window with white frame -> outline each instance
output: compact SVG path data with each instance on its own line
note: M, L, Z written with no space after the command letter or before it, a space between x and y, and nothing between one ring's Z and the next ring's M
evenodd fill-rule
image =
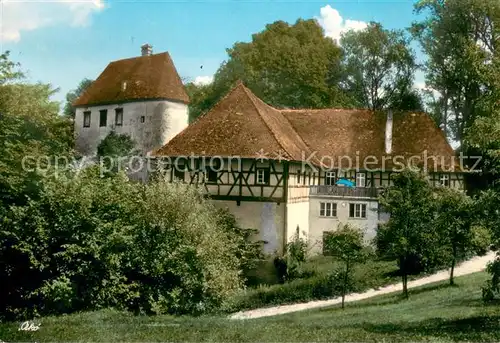
M323 217L336 217L337 215L337 204L332 202L321 202L320 205L320 216Z
M335 185L336 177L336 173L332 171L328 172L326 172L325 177L325 185Z
M91 119L91 111L85 111L83 114L83 127L90 127Z
M356 173L356 187L366 187L366 173L360 172L361 173Z
M259 168L257 169L256 170L256 180L255 180L257 184L269 184L270 180L270 169L268 168Z
M439 180L441 186L449 187L450 183L449 175L447 174L441 174Z
M350 204L349 205L349 217L352 218L366 218L366 210L367 206L366 204L356 203L352 203Z

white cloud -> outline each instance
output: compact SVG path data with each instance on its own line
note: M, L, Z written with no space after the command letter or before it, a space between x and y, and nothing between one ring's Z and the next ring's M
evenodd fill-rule
M325 31L325 35L339 42L342 34L350 30L362 30L367 27L367 23L362 21L352 20L348 19L344 20L340 14L339 11L333 8L329 4L320 9L320 17L316 17L316 19Z
M207 85L213 82L214 77L212 76L197 76L194 81L194 84L197 85Z
M34 30L44 27L59 25L80 26L87 26L90 22L90 18L93 13L101 11L105 7L104 0L56 0L52 1L36 0L27 1L13 0L0 0L0 4L2 13L2 21L0 24L0 41L11 41L18 42L21 38L22 32Z

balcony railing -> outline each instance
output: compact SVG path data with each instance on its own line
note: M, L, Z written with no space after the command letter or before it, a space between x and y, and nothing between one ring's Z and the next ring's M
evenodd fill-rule
M331 185L318 185L316 186L311 186L310 193L312 195L328 195L346 197L374 198L377 198L382 190L381 188L367 187L362 187L354 188L346 187Z

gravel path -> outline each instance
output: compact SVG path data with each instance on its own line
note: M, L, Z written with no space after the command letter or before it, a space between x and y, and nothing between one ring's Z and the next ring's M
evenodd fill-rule
M233 314L228 318L233 319L249 319L258 318L283 314L317 308L325 307L341 303L341 298L334 298L334 299L314 301L289 305L285 305L239 312ZM492 261L495 256L495 252L490 252L489 254L466 261L456 267L454 274L456 277L481 271L485 269L487 262ZM345 302L350 302L364 299L393 292L402 291L402 283L398 283L380 288L378 290L372 289L362 293L357 293L346 295ZM449 271L445 270L423 278L408 282L408 288L412 288L431 283L448 279L449 277Z

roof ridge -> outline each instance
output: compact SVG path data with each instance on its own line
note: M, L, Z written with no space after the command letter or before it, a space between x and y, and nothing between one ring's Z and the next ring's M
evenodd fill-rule
M219 99L210 109L203 113L198 116L191 124L193 124L199 120L201 118L205 116L213 110L222 102L227 98L241 85L243 85L242 83L238 83L230 89L226 94L226 95Z
M271 133L278 144L283 150L285 152L289 155L290 159L293 155L288 151L285 148L278 138L276 134L270 126L262 114L258 107L253 98L254 95L257 98L250 90L245 87L243 83L241 83L237 86L242 86L245 92L249 98L257 112L262 119L264 123ZM261 101L267 106L275 110L279 113L279 111L273 107L269 105L267 105L263 100L259 99Z
M125 58L114 60L111 61L107 64L111 64L117 62L129 60L137 59L145 57L150 57L159 55L163 55L165 54L169 56L170 58L170 55L168 51L163 51L165 52L150 54L152 55L142 56L137 56Z

